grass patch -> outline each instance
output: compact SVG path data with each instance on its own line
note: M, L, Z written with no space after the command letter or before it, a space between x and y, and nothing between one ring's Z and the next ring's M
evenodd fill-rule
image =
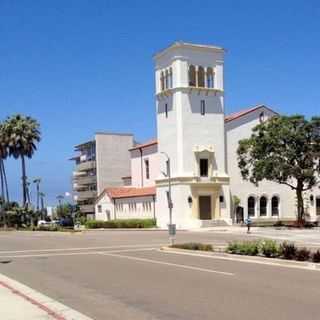
M195 243L191 242L189 243L175 244L170 247L172 248L176 248L181 249L192 250L209 251L213 251L213 246L210 244Z
M86 228L89 229L102 229L100 228L106 229L127 228L151 228L156 226L156 220L152 219L120 219L118 220L103 221L97 220L88 220L85 224Z

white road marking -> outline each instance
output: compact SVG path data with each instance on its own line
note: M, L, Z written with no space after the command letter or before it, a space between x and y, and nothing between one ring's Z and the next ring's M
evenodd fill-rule
M105 255L107 256L120 258L137 261L140 262L144 262L156 264L169 266L179 268L196 271L211 273L219 274L227 276L233 276L236 274L232 273L226 272L210 269L208 269L197 267L181 264L179 264L167 262L162 261L136 257L123 255L111 253L100 253L101 255Z
M55 253L50 253L32 254L28 254L22 255L24 254L14 255L8 255L0 256L0 259L17 258L29 258L46 257L67 256L88 255L95 255L102 254L110 252L111 253L131 252L155 250L157 249L153 247L151 248L147 247L149 248L125 249L121 250L101 251L87 251L83 252Z
M24 250L4 251L0 251L0 254L24 253L33 252L49 252L70 251L91 250L110 249L123 248L140 247L161 246L166 245L163 243L153 243L151 244L145 244L125 245L116 245L110 246L90 247L83 247L69 248L49 249L36 249Z

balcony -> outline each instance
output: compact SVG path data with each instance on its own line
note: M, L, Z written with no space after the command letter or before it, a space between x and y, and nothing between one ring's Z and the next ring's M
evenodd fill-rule
M83 213L94 213L95 211L94 205L92 204L90 205L80 205L80 211Z
M77 185L78 186L85 185L96 184L97 182L97 177L95 176L82 176L84 175L80 176L74 177L74 181Z
M97 191L79 191L77 194L77 201L81 201L89 199L96 198L97 194Z
M91 170L96 168L96 161L89 161L81 163L76 166L76 171L84 171Z

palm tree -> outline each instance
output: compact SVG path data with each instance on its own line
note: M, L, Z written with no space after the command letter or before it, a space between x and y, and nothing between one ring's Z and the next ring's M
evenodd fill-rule
M8 145L9 155L12 156L16 159L20 158L22 166L22 178L23 200L23 207L26 207L28 194L27 186L27 182L26 167L25 158L31 158L36 150L36 143L41 140L40 127L39 123L34 119L28 116L18 114L7 118L3 124L4 128L4 132L8 139Z
M39 211L40 203L40 187L41 179L39 178L37 178L33 180L33 183L37 184L36 185L36 210Z
M7 179L4 162L8 155L8 140L3 129L3 124L0 123L0 170L1 190L1 198L2 198L4 202L9 202L9 195Z

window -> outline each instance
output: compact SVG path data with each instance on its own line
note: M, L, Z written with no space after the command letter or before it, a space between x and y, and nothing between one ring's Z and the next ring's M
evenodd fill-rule
M168 89L169 87L169 74L167 69L165 72L165 89Z
M145 161L145 169L146 179L150 179L150 174L149 161L147 158Z
M169 71L169 88L172 88L173 84L173 79L172 68L170 68Z
M165 117L168 118L168 105L166 102L165 107Z
M207 86L208 88L212 88L214 87L213 78L213 69L210 67L208 67L207 70Z
M205 100L201 100L200 107L200 109L201 115L205 115Z
M198 71L198 87L204 87L205 85L204 69L202 66L199 66Z
M195 67L192 65L190 65L189 70L189 86L196 86L196 78Z
M316 199L316 215L319 216L320 216L320 199L318 196Z
M160 77L160 83L161 91L165 90L164 89L164 74L162 70Z
M261 112L259 116L259 122L262 123L265 121L265 117L264 112Z
M208 159L200 159L200 176L203 177L208 177Z
M273 196L271 201L272 211L272 216L278 216L279 214L279 198L277 196Z
M260 199L260 216L266 216L267 214L267 198L264 196L263 195Z
M102 213L102 206L100 205L98 205L98 213Z
M255 198L252 196L251 195L248 199L248 216L250 217L254 217L255 215Z

